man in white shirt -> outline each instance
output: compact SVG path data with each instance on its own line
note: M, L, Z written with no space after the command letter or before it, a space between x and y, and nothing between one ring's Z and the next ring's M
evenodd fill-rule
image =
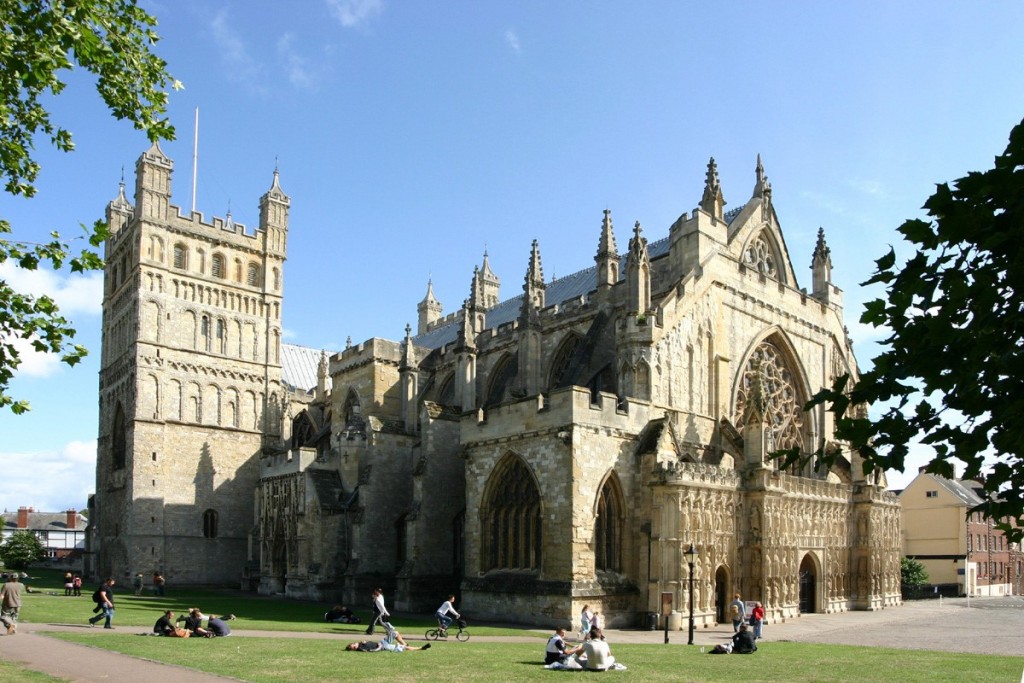
M443 631L446 631L453 620L448 614L453 614L455 618L461 618L461 615L455 610L454 605L455 599L454 595L449 595L444 603L440 606L436 612L436 616L440 624Z
M589 639L583 644L583 650L586 656L585 665L585 669L592 670L603 671L609 669L616 662L610 651L610 647L604 639L600 629L592 628L589 635Z

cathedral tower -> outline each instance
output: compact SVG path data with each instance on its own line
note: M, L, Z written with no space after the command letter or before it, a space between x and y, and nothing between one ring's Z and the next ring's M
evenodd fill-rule
M101 577L162 571L172 583L236 584L247 559L247 535L253 524L252 494L258 479L258 458L266 434L280 433L280 351L282 268L285 257L289 200L280 187L276 170L271 187L260 201L260 225L253 235L242 225L215 217L207 223L199 212L186 215L170 204L173 164L156 143L138 159L134 207L125 198L124 187L105 212L112 231L106 245L97 475L92 543L96 571Z

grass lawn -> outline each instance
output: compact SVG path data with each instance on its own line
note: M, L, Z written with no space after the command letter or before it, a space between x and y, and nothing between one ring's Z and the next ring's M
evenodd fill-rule
M467 643L437 642L429 651L398 654L344 652L344 644L360 638L366 625L334 625L321 621L326 604L258 597L234 591L180 589L170 586L166 597L133 596L129 587L116 594L115 633L93 631L50 633L51 637L251 681L323 681L340 680L404 682L425 680L524 681L571 677L572 673L546 671L541 664L547 632L471 625L473 636L510 635L536 637L535 643L496 643L475 638ZM610 643L616 657L630 668L606 674L617 681L701 681L730 683L764 681L791 683L829 681L859 683L872 681L986 683L1021 680L1023 658L769 641L754 656L702 656L698 647ZM141 637L137 633L148 632L163 609L185 612L189 606L199 606L207 613L236 613L232 629L330 633L338 638L316 639L238 637L212 640ZM39 578L26 582L37 592L24 596L23 622L83 624L91 614L93 585L85 589L81 598L64 597L61 573L38 571ZM21 683L54 680L0 663L0 680ZM398 628L411 636L420 636L433 622L431 614L418 618L395 618ZM358 611L365 623L369 611Z
M38 672L31 671L6 661L0 659L0 679L6 683L51 683L62 680Z
M553 672L542 668L543 643L495 643L479 641L438 643L426 652L386 653L353 653L342 650L348 639L329 640L297 639L237 638L184 640L116 634L50 633L54 637L150 659L187 666L252 682L293 681L313 682L337 680L407 682L427 680L512 681L552 680L573 677L571 672ZM820 681L860 683L878 681L984 683L1021 680L1021 658L794 643L765 643L755 655L702 656L698 648L675 645L613 645L613 653L629 670L610 672L604 676L619 682L699 681L728 683L762 681L793 683Z
M183 616L190 607L200 607L205 614L235 614L238 620L231 623L232 629L332 633L355 636L362 634L370 617L370 610L353 609L362 619L362 625L330 624L323 621L323 614L332 606L327 604L265 597L228 590L176 589L171 585L163 598L148 593L135 597L131 587L118 584L115 588L115 627L149 630L164 611L170 609ZM91 585L83 586L81 598L64 596L63 572L48 570L32 570L33 579L24 582L36 592L23 596L24 605L21 611L21 620L25 622L83 624L92 615L93 604L91 597L97 586ZM432 615L426 614L421 617L398 617L392 620L400 632L419 636L436 623ZM471 623L471 632L475 635L532 635L521 629L477 626ZM537 640L545 640L547 635L536 631Z

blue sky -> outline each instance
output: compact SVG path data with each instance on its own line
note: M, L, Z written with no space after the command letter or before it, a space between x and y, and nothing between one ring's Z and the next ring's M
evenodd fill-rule
M446 314L459 308L486 248L505 297L519 294L532 240L538 238L547 279L592 266L604 208L611 209L621 248L637 219L650 240L661 238L675 218L699 204L708 158L716 157L728 209L742 204L753 190L756 155L761 154L800 286L810 286L809 266L817 229L823 227L832 252L834 281L846 292L847 317L861 366L869 366L878 332L858 325L861 304L873 294L860 288L906 218L915 217L936 183L989 167L1024 114L1024 4L1017 2L651 2L451 1L432 3L379 0L304 0L297 2L167 0L141 3L160 21L158 51L186 89L171 94L170 112L179 139L162 147L175 162L172 204L190 207L193 112L200 109L197 211L256 225L258 197L270 187L275 164L292 205L283 317L287 342L334 349L375 336L400 340L431 277ZM29 415L0 414L0 509L83 507L94 486L101 289L99 277L40 272L25 286L55 294L93 354L74 370L43 358L28 358L11 391L33 404ZM101 216L123 173L131 193L135 161L148 145L143 135L109 117L86 78L76 74L51 106L55 119L73 132L77 151L61 155L38 142L43 169L36 199L0 198L0 209L23 239L36 239L55 228L68 235ZM23 274L0 267L0 277L21 283ZM911 477L890 474L890 483L903 486Z

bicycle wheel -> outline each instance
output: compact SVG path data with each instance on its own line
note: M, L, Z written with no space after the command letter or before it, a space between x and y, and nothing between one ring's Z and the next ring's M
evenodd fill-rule
M457 634L457 639L461 642L468 641L470 637L470 633L466 630L460 629Z
M437 640L438 636L438 629L428 629L425 634L426 640Z

